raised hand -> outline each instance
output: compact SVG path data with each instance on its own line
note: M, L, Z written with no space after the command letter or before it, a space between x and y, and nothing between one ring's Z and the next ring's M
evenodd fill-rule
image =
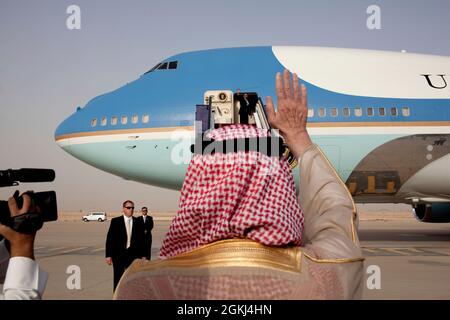
M312 143L306 128L308 108L307 107L307 94L306 87L299 84L297 75L293 73L292 81L288 70L284 70L283 79L279 72L276 76L276 90L278 102L278 110L275 111L271 96L266 97L268 119L272 127L278 129L285 140L291 151L296 158L300 157L303 153Z

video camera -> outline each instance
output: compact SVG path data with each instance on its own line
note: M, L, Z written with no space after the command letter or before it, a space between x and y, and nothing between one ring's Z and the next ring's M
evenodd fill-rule
M31 212L12 217L8 205L8 201L0 201L0 223L8 226L21 233L31 233L35 232L41 228L44 222L57 220L57 207L56 194L54 191L40 192L35 193L31 191L24 193L29 195L36 208L35 212ZM21 182L49 182L54 180L55 176L55 172L50 169L26 169L15 170L11 169L5 170L0 170L0 187L16 186ZM18 208L22 208L23 199L17 190L14 195Z
M284 139L277 131L272 129L269 123L264 105L262 101L258 96L256 92L238 92L234 93L229 90L212 90L204 92L204 104L196 105L196 123L201 125L194 130L196 130L195 145L191 145L191 152L204 154L208 150L220 150L224 152L249 151L258 151L269 156L274 156L285 157L293 169L297 165L297 161L286 144ZM232 124L246 124L253 125L260 129L270 131L270 137L266 138L244 139L235 139L234 143L234 147L230 148L227 147L233 144L216 142L209 139L205 138L207 131L226 125Z

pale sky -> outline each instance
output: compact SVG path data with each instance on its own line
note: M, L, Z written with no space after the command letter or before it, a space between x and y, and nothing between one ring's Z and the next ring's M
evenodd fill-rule
M54 132L59 123L71 114L77 106L83 106L94 97L113 90L136 78L164 58L182 52L203 49L243 46L278 45L325 46L414 52L450 56L450 0L416 1L412 0L378 1L353 0L343 1L303 1L299 0L285 1L244 0L236 1L190 0L138 1L74 0L68 1L44 0L36 1L0 0L0 169L31 167L53 168L56 172L56 182L44 184L22 184L20 190L56 190L60 211L96 210L119 211L123 200L132 199L138 207L145 205L154 211L173 211L177 209L179 193L124 180L83 163L64 152L54 141ZM78 5L81 10L81 30L69 30L66 26L68 5ZM365 22L370 15L365 12L370 5L378 5L381 10L381 30L369 30ZM0 199L5 199L12 194L15 188L1 188Z

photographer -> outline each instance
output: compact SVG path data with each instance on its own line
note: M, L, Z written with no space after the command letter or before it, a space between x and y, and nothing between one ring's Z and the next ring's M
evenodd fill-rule
M36 232L28 233L20 233L7 226L0 224L0 234L6 238L0 241L0 284L4 279L3 290L3 294L0 294L0 299L11 300L16 300L41 299L48 278L48 274L40 268L35 260L34 253L34 244ZM19 209L15 197L8 198L8 206L12 217L36 211L34 204L29 195L23 193L23 205Z

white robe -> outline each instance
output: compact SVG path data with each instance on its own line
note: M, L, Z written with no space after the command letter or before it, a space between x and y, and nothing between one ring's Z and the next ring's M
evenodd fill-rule
M4 239L0 243L0 284L3 283L3 292L0 296L0 300L32 300L41 299L43 294L48 277L48 274L40 268L37 262L32 259L25 257L14 257L10 258L8 250L6 248Z

